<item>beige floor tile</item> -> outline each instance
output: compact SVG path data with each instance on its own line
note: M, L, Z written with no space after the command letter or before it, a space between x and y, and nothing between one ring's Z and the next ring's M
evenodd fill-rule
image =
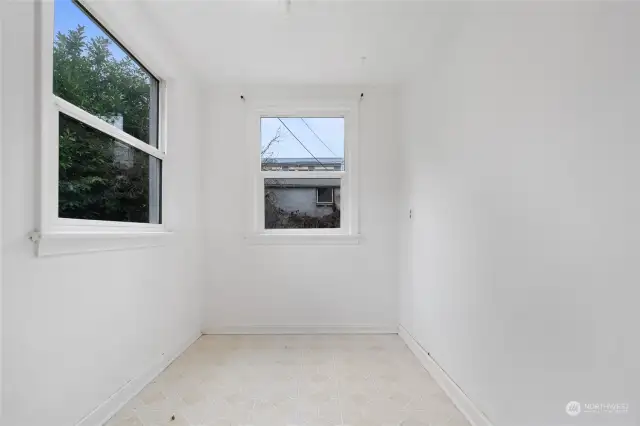
M106 426L144 426L142 422L135 412L131 411L122 411L122 410L108 422L107 421Z
M318 335L294 336L203 336L108 422L107 426L468 426L468 422L454 406L400 339L394 335Z

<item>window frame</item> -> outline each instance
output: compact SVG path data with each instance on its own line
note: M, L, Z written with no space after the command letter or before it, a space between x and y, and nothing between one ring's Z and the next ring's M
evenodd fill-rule
M331 206L335 201L335 195L334 188L332 187L317 187L315 188L316 194L316 205L319 206ZM319 200L319 190L321 189L327 189L331 191L331 201L324 202L320 201Z
M37 59L39 76L36 87L39 98L38 120L40 124L40 202L38 239L43 239L49 235L58 238L62 235L69 234L76 236L80 234L129 234L166 233L166 210L164 206L166 182L165 162L167 155L167 82L149 69L142 58L115 33L93 8L84 1L74 0L77 6L141 67L157 81L157 107L150 106L150 113L157 116L156 120L150 119L150 125L157 126L157 148L151 144L140 140L85 110L55 95L53 91L53 47L55 39L54 24L54 2L39 0L36 5L36 16L39 35L37 39L39 56ZM59 217L59 116L62 113L108 136L158 159L160 163L159 224L149 223L110 221L64 218Z
M251 181L253 186L250 203L251 209L249 239L259 244L316 244L326 242L332 244L357 243L359 236L358 168L359 120L358 102L354 101L281 101L261 102L249 102L247 117L247 141ZM261 167L261 119L269 117L291 118L296 117L308 118L339 117L344 118L344 171L329 170L323 171L263 171ZM316 178L329 179L340 179L341 213L341 228L268 229L265 228L264 184L265 179L287 179L285 178L310 179Z

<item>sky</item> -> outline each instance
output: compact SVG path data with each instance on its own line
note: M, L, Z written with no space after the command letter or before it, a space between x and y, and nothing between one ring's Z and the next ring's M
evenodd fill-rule
M262 117L261 122L261 144L263 149L276 134L278 129L281 128L281 137L279 142L273 144L269 150L274 158L314 158L304 149L303 145L317 158L344 158L344 117L335 118L325 117L317 118L307 117L303 118L297 117ZM301 141L299 142L292 136L291 132Z
M302 145L306 147L316 158L344 158L344 118L333 118L327 117L315 118L311 117L299 118L281 118L282 122L277 118L270 117L261 119L261 141L263 149L275 135L278 129L281 128L281 137L278 143L274 143L269 150L273 158L313 158ZM64 33L81 25L85 27L85 33L88 39L98 36L107 36L102 29L98 26L79 8L70 0L55 0L55 20L54 24L55 34L59 32ZM116 59L122 58L127 54L114 43L109 48ZM298 138L300 142L293 137L291 131Z
M57 35L59 31L65 35L70 29L75 29L80 25L85 26L85 33L88 39L99 36L104 36L108 37L101 28L96 25L87 15L70 0L54 0L54 33ZM127 54L114 43L110 43L110 50L116 59L121 59Z

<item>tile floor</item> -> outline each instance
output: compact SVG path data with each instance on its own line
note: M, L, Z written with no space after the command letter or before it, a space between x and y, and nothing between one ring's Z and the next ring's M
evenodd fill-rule
M329 335L297 336L203 336L109 421L108 426L332 426L340 425L363 426L465 426L469 424L397 335Z

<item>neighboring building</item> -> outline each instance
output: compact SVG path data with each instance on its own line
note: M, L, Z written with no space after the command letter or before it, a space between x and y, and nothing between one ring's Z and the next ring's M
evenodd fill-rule
M121 169L129 169L133 167L135 162L135 149L131 146L118 141L114 141L113 150L113 163Z
M113 148L113 163L122 169L128 169L134 166L135 158L135 151L133 147L127 144L115 140ZM112 116L100 116L101 119L114 126L120 130L124 130L124 117L120 114Z
M340 179L306 178L289 178L285 179L265 179L265 226L269 228L278 227L276 224L282 217L295 212L299 215L305 215L315 218L321 218L339 214L340 208ZM311 171L316 170L343 170L344 162L343 158L318 158L318 160L312 159L270 159L263 161L262 169L274 171L289 170Z
M340 209L340 179L265 179L265 193L274 197L274 204L281 209L290 212L297 211L315 217L321 217L332 213L335 208Z
M327 158L272 158L267 156L262 159L262 171L268 171L320 171L324 170L339 171L344 170L344 159L339 157Z

